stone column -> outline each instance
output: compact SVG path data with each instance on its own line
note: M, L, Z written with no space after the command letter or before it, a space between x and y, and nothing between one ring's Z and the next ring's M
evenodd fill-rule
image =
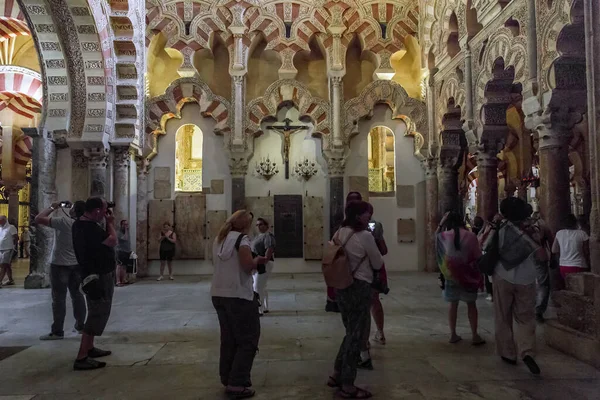
M482 217L486 221L491 221L494 216L498 211L498 180L497 176L498 172L498 163L497 152L493 150L484 151L478 152L477 157L478 184L477 188L480 208L478 210L478 215Z
M239 157L234 157L230 158L230 170L232 177L232 185L231 200L232 198L231 212L233 213L238 210L245 209L246 205L245 186L245 176L247 172L248 164L248 159L244 156Z
M79 200L85 201L89 196L90 192L89 187L89 166L88 159L85 155L83 149L73 149L71 152L72 161L71 182L71 199L73 202Z
M231 145L232 150L236 152L243 152L245 149L244 132L245 104L245 99L246 79L245 75L236 75L232 77L232 92L233 114L232 138Z
M458 211L459 201L458 171L455 165L447 163L444 159L440 159L440 164L437 171L438 191L438 215L442 215L449 210L454 210Z
M327 160L328 164L328 179L329 201L330 209L329 236L331 237L341 225L344 218L344 202L345 198L344 191L344 179L345 163L346 159L343 157L332 157Z
M8 217L7 215L9 221L16 221L16 226L19 222L19 192L20 188L17 186L13 186L11 187L6 187L8 193L4 192L9 196L8 201Z
M539 197L541 214L554 234L561 228L562 218L571 213L570 202L569 144L572 137L571 126L563 121L546 120L546 122L538 125L539 139L540 183Z
M105 197L108 193L107 171L108 159L108 149L102 147L97 148L88 148L84 149L84 153L89 160L88 162L90 177L90 197Z
M149 161L144 158L137 161L137 186L136 237L136 253L138 257L137 263L137 277L148 277L148 181Z
M600 275L600 9L596 0L584 0L586 35L586 55L588 103L589 148L590 158L590 182L591 200L590 229L591 233L590 244L591 271Z
M343 145L343 135L342 128L343 126L341 118L343 98L342 91L342 76L334 76L330 77L332 110L332 116L333 140L332 142L334 149L340 149Z
M427 237L426 260L426 272L434 272L438 270L435 248L436 248L436 238L435 233L439 224L438 205L438 179L437 175L438 159L432 157L423 161L425 171L426 201L426 219L427 223L426 232Z
M123 219L129 219L129 168L131 158L128 147L116 147L114 150L113 177L113 200L115 204L114 212L117 225Z
M55 184L56 174L56 149L55 145L48 136L47 132L40 132L35 128L21 128L25 134L33 138L32 157L31 191L30 206L30 216L35 216L46 207L57 200L57 196ZM25 279L24 287L28 289L48 287L47 270L49 268L54 238L54 232L49 228L35 225L32 220L31 227L30 258L30 269L29 274Z

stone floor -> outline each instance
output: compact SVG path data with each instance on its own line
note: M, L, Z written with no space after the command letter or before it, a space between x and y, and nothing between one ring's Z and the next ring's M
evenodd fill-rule
M218 349L218 323L210 301L208 277L178 277L174 282L141 281L131 286L116 289L113 311L106 334L98 342L101 347L112 350L114 354L106 359L110 366L102 370L87 372L74 372L71 368L78 344L78 336L71 332L65 340L57 342L39 342L38 336L48 331L51 319L49 290L26 291L20 288L2 288L0 292L0 399L62 399L224 399L217 375ZM378 399L558 399L562 400L595 399L600 398L600 371L555 351L540 342L538 360L542 369L541 377L533 377L521 363L516 368L504 364L494 355L492 307L482 298L480 302L481 333L489 341L486 346L475 348L467 340L455 345L448 344L445 307L434 275L416 274L392 274L391 279L392 292L384 299L388 345L373 345L375 371L359 371L358 382L370 388ZM324 312L324 289L321 276L315 275L277 275L269 283L272 312L263 318L260 351L254 364L253 377L258 399L330 399L336 395L325 383L342 336L342 326L339 315ZM460 333L468 339L466 309L462 306L459 319ZM68 315L66 327L73 326L72 316Z

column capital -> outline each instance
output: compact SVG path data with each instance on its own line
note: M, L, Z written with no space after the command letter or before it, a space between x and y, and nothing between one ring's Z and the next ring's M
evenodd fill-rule
M138 177L147 175L149 173L150 161L145 157L138 157L137 159L136 157L137 173Z
M114 147L114 159L113 166L117 169L125 169L129 168L131 159L131 154L130 156L129 148L124 146L119 147Z
M422 160L422 165L425 171L426 180L427 179L434 178L437 176L439 161L440 160L436 157L429 157Z
M92 148L84 148L83 153L88 159L88 164L91 169L102 169L107 167L108 161L108 156L109 150L104 147L96 147Z
M233 177L243 177L247 174L248 166L248 161L247 157L244 156L240 157L230 157L229 160L230 172Z
M476 157L478 167L485 168L497 167L499 161L497 157L498 152L494 149L485 149L482 147L479 152L478 150L475 155Z
M71 151L72 163L72 167L75 168L87 168L88 166L88 159L85 155L83 149L72 149Z
M573 137L572 128L582 120L582 114L578 112L572 112L565 108L551 110L548 106L543 112L534 114L527 117L526 120L528 127L537 131L539 138L539 150L556 148L568 144Z
M327 159L328 171L328 176L330 177L343 176L345 172L346 157L331 157Z

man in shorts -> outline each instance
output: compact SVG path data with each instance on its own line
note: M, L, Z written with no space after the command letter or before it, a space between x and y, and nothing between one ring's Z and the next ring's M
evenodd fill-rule
M8 223L6 215L0 215L0 265L1 269L0 274L0 287L6 274L8 277L8 282L4 285L14 285L15 283L13 279L12 270L11 266L13 257L16 253L14 252L18 242L18 233L16 227Z
M92 197L87 200L85 206L85 212L81 218L74 222L72 230L73 238L73 246L78 263L81 267L83 283L82 288L86 296L88 311L87 318L84 325L79 352L74 363L74 370L91 370L105 367L107 363L98 361L95 359L110 355L112 351L106 351L94 347L94 340L95 336L101 336L107 324L110 314L114 289L116 261L116 257L114 248L118 243L117 233L114 224L114 217L111 210L107 209L107 202L99 197ZM101 228L100 222L105 221L106 229Z

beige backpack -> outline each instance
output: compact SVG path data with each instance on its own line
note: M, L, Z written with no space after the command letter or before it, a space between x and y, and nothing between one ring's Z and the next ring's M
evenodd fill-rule
M325 247L324 254L322 261L322 272L327 286L337 289L346 289L354 282L353 272L345 251L345 246L355 232L354 230L342 244L338 238L339 234L339 229L330 242L329 241Z

